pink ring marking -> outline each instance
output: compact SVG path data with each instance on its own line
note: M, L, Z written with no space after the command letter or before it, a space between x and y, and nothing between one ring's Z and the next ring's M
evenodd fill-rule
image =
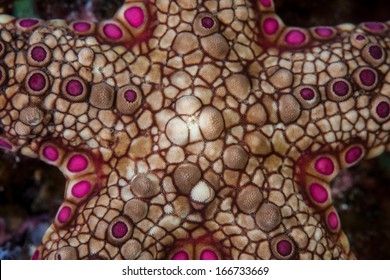
M59 153L57 149L53 146L49 145L50 146L46 146L43 151L43 155L46 156L44 157L50 161L56 161L58 159L59 155Z
M295 46L296 46L300 45L304 43L306 39L306 36L302 31L295 29L290 31L285 35L285 42L290 45Z
M87 22L79 21L80 22L75 22L73 25L74 30L78 32L82 32L81 33L90 31L91 27L92 28L91 24Z
M361 148L359 147L353 147L347 151L345 155L345 161L349 164L351 164L355 162L360 159L360 158L362 154L363 153Z
M68 221L71 215L72 211L70 207L68 206L63 206L60 211L58 215L58 220L60 223L64 223Z
M82 155L78 154L71 157L67 165L68 170L71 172L79 172L85 170L88 166L88 161L86 157Z
M28 28L33 26L37 24L38 24L39 20L35 19L24 19L19 22L19 25L24 28Z
M114 40L118 40L122 38L123 36L123 32L120 27L114 24L110 23L105 25L104 24L103 31L104 35L110 39Z
M322 157L318 159L315 164L315 169L320 173L324 175L331 175L334 171L335 167L333 162L330 158L326 157Z
M328 193L325 187L317 183L312 183L309 188L311 196L316 202L320 203L324 203L328 198Z
M274 35L278 30L280 26L279 27L279 22L275 19L271 17L266 19L265 19L263 24L263 28L264 32L268 35Z
M334 32L331 28L327 27L318 27L314 29L316 34L322 37L326 38L331 37L334 33Z
M380 118L384 118L383 119L388 117L390 113L390 106L388 102L384 101L383 101L379 103L376 108L376 112Z
M132 27L137 28L143 24L144 22L145 17L144 12L140 7L132 7L128 9L127 9L124 14L126 20Z
M292 250L292 243L287 240L282 240L278 242L276 246L277 252L284 257L285 257L291 254Z
M90 182L83 180L85 181L81 181L73 185L71 192L73 196L74 196L77 198L81 198L85 196L90 192L91 188L92 187Z
M334 230L338 228L339 224L339 219L337 214L333 211L328 215L328 223L330 227Z
M46 86L46 80L42 73L35 73L29 78L28 83L29 87L34 91L39 91L43 90Z
M189 260L189 256L188 256L187 252L183 251L181 251L177 253L170 259L175 260Z
M119 239L124 237L127 233L128 232L128 228L126 224L123 222L119 221L115 223L112 228L112 234L115 238Z
M200 257L201 260L217 260L219 259L217 254L211 250L207 249L205 250L203 250Z
M31 51L31 56L35 61L40 62L44 61L45 60L47 56L47 52L46 51L43 47L39 46L35 46Z
M269 8L271 5L271 1L269 0L259 0L261 5L263 5L265 7Z

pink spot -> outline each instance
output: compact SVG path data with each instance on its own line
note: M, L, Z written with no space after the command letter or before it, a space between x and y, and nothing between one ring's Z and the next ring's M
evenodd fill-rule
M318 159L315 164L315 169L320 173L324 175L331 175L334 171L334 166L333 162L330 158L326 157L322 157Z
M311 184L309 189L312 197L316 202L320 203L324 203L328 198L328 193L326 189L321 185L316 183L312 183L314 184Z
M78 198L81 198L88 194L91 189L91 183L87 181L80 181L73 186L71 191L72 195Z
M349 85L344 81L337 81L333 84L332 88L334 93L339 96L341 97L347 95L349 91Z
M263 29L266 34L271 35L275 34L278 31L279 27L279 23L276 19L272 18L268 18L264 21L263 25Z
M133 103L137 98L137 93L133 90L127 90L124 95L125 98L127 102Z
M32 256L32 260L39 260L39 250L37 250L39 249L35 250Z
M66 85L66 90L69 95L74 96L78 96L82 94L84 89L82 84L80 81L76 80L70 80Z
M52 161L56 161L58 159L59 155L59 154L58 150L54 147L50 145L46 147L45 147L43 151L43 155L49 160Z
M128 230L128 229L127 225L123 222L116 222L112 228L112 234L114 237L119 239L123 237L127 234Z
M71 172L79 172L85 170L88 166L88 161L86 157L82 155L75 155L71 157L67 165L68 170Z
M349 164L356 162L361 156L362 154L362 149L359 147L351 147L353 148L349 149L345 155L345 161Z
M364 23L364 26L369 29L373 31L381 31L385 29L385 25L383 23L377 22L366 22L368 23Z
M370 86L374 85L374 84L376 80L376 76L375 72L369 69L365 69L361 71L359 75L359 79L361 80L362 84L366 86Z
M124 14L125 18L130 25L136 28L137 28L143 24L144 20L144 14L143 10L139 7L132 7L128 9L127 9Z
M312 100L315 96L314 90L313 90L310 88L303 88L300 92L300 94L304 100Z
M47 52L46 51L43 47L39 46L35 47L31 50L31 57L36 61L40 62L45 60L47 56Z
M203 17L201 21L203 27L207 29L211 29L214 25L215 23L213 19L209 17Z
M28 83L29 87L34 91L41 91L45 88L46 84L46 80L44 76L40 73L35 73L29 78Z
M390 112L390 108L389 104L385 101L383 101L379 103L376 108L376 111L379 117L383 118L387 118L388 117Z
M316 28L315 29L315 33L320 36L325 38L330 37L334 34L334 33L333 29L332 29L328 27L318 27Z
M207 250L202 251L200 258L202 260L217 260L219 259L216 253L211 250L205 249Z
M336 229L338 228L339 224L339 219L337 214L333 211L328 215L328 223L331 228L335 230Z
M285 42L291 45L295 46L300 45L305 42L306 38L306 36L302 31L298 30L292 30L288 32L285 37Z
M74 30L78 32L86 32L90 30L91 28L91 24L87 22L83 22L81 21L79 22L75 22L73 25Z
M33 26L37 24L40 21L36 19L24 19L19 22L19 25L24 28L28 28Z
M12 145L11 145L7 142L4 140L0 139L0 148L1 148L5 149L10 150L12 149Z
M292 244L287 240L282 240L278 242L276 248L279 254L285 257L291 254L292 250Z
M374 46L370 46L368 52L369 50L370 55L375 59L378 60L382 58L383 57L383 53L382 48L376 45L372 45Z
M183 251L181 251L177 253L170 259L175 260L189 260L189 257L187 253Z
M361 41L366 39L365 36L359 34L359 35L356 36L356 40Z
M103 27L103 31L105 35L106 36L111 39L116 40L118 40L122 38L123 36L123 32L120 27L114 24L110 23L108 24L107 24Z
M263 5L263 6L268 8L269 7L271 6L271 1L269 0L260 0L261 5Z
M64 223L67 222L70 217L72 211L70 207L69 206L65 206L63 207L62 207L58 215L58 220L60 223Z

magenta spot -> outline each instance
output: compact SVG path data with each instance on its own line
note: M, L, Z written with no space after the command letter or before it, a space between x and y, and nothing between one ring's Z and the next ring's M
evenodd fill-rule
M376 111L379 117L383 118L387 118L389 115L390 111L390 107L388 103L389 102L383 101L379 103L376 108Z
M263 29L266 34L271 35L275 34L279 28L279 23L276 19L272 18L268 18L264 21L263 25Z
M75 22L73 25L74 30L78 32L86 32L90 30L91 28L91 24L87 22Z
M47 52L46 51L43 47L39 46L35 46L31 51L31 57L36 61L40 62L45 60L47 56Z
M32 256L32 260L39 260L39 250L37 250L39 249L35 250Z
M366 69L364 70L363 70L359 73L359 77L362 83L366 86L370 86L374 85L374 84L376 80L376 75L372 70Z
M11 150L12 148L12 146L7 142L1 139L0 140L0 148L7 149L7 150Z
M28 28L33 26L37 24L40 21L36 19L24 19L19 22L19 25L24 28Z
M333 162L330 158L326 157L322 157L318 159L315 164L315 169L320 173L324 175L331 175L334 171L334 166Z
M359 35L356 36L356 40L361 41L366 39L365 36L359 34Z
M127 90L124 95L125 98L127 102L134 103L132 102L136 101L137 97L137 93L133 90Z
M292 30L288 32L285 37L285 42L289 44L294 46L299 45L305 42L306 38L306 36L302 31L298 30Z
M46 80L42 73L35 73L31 75L28 81L28 84L30 88L34 91L42 91L46 86Z
M271 1L269 0L260 0L260 3L265 7L270 7L271 5Z
M206 17L208 16L204 17L203 17L201 21L203 27L207 29L211 29L215 24L214 19L213 19L210 17Z
M66 85L66 90L69 95L74 96L78 96L82 94L84 89L82 84L80 81L76 80L70 80Z
M127 9L124 14L125 18L130 25L136 28L137 28L143 24L144 20L144 14L143 10L139 7L132 7L128 9Z
M370 46L368 52L369 50L370 55L375 59L378 60L382 58L383 56L383 52L381 47L374 45L372 46Z
M175 260L189 260L189 257L187 253L183 251L181 251L177 253L170 259Z
M345 155L345 161L349 164L351 164L355 162L361 157L362 153L362 149L359 147L353 147L347 151Z
M91 188L91 183L87 181L81 181L77 183L73 186L73 187L71 192L73 196L78 197L76 198L81 198L88 194Z
M333 29L332 29L328 27L318 27L316 28L315 29L315 33L320 36L325 38L330 37L332 36L334 32Z
M344 81L336 81L333 85L332 87L333 91L336 95L341 96L341 97L347 95L349 91L349 85Z
M70 207L69 206L65 206L63 207L62 207L58 215L58 220L60 223L64 223L67 222L70 217L72 211Z
M314 200L319 203L324 203L328 198L328 193L326 189L326 188L319 184L315 183L314 183L309 186L310 193L311 195Z
M328 225L334 230L338 228L339 224L339 219L337 215L333 210L328 216Z
M305 100L312 100L315 96L315 91L310 88L303 88L300 92L301 97Z
M124 237L126 235L128 231L128 227L127 226L124 222L119 221L114 224L112 228L112 234L114 237L119 239Z
M366 22L368 23L364 23L364 26L369 29L373 31L381 31L385 29L385 25L383 23L377 22Z
M88 166L88 161L86 157L82 155L75 155L71 157L67 165L68 170L71 172L79 172L85 170Z
M217 260L219 259L216 253L211 250L205 249L207 250L202 251L200 258L202 260Z
M287 240L282 240L278 242L276 246L277 252L281 255L285 257L291 254L292 250L292 243Z
M43 151L43 154L46 158L47 159L51 161L56 161L58 159L59 155L59 154L58 150L54 147L50 145L46 147L45 147Z
M103 27L103 31L105 35L106 36L111 39L116 40L118 40L122 38L123 36L123 32L120 27L114 24L110 23L108 24L107 24Z

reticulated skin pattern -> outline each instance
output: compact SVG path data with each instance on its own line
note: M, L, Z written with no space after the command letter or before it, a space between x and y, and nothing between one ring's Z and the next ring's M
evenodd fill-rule
M67 180L62 204L32 259L354 259L332 200L331 182L340 171L389 150L390 108L390 23L366 22L358 25L342 24L334 27L320 26L305 29L285 25L275 12L273 0L234 0L226 1L204 0L126 0L111 19L98 22L31 19L0 15L0 148L40 159L59 168Z

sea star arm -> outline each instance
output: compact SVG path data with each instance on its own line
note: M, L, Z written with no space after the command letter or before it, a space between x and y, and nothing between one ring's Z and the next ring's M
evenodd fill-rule
M33 258L52 259L229 259L354 258L332 202L330 183L341 169L350 167L364 158L377 156L387 148L390 113L388 24L380 23L309 28L286 27L275 13L273 1L178 1L126 1L112 19L96 23L82 21L70 22L0 17L1 92L0 97L1 147L43 160L60 168L67 180L64 201Z

